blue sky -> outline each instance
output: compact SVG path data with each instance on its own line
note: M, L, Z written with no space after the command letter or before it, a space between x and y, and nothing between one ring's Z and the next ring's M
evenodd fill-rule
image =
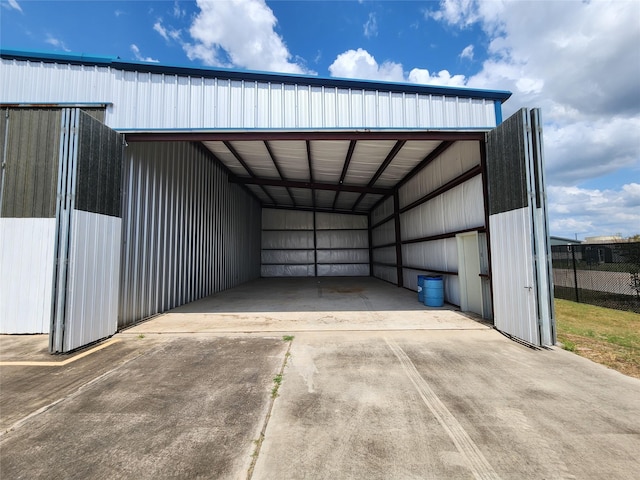
M83 53L175 65L210 66L269 71L509 90L514 96L502 106L506 117L522 106L542 108L551 234L567 237L621 234L627 236L640 233L640 1L511 1L446 0L442 1L272 1L255 0L179 1L54 1L0 0L0 47L7 49Z

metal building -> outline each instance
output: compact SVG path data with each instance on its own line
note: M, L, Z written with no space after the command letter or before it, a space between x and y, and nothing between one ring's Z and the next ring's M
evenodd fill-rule
M503 123L501 111L509 92L375 82L134 63L110 58L1 51L0 81L2 172L0 196L0 333L50 333L50 351L64 353L105 337L139 320L261 276L373 276L404 288L417 289L417 274L432 273L443 275L446 302L493 320L497 329L538 346L555 343L549 244L543 171L541 122L538 109L522 109Z

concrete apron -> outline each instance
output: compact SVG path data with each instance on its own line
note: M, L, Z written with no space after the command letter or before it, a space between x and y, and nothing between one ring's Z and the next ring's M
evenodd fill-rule
M263 328L292 327L292 331L245 333L261 323L257 315L249 326L238 320L236 332L222 333L231 327L214 312L203 312L202 304L221 301L215 296L181 308L180 315L192 315L196 328L174 327L164 315L115 336L116 343L60 367L0 365L0 450L0 478L114 478L343 479L459 479L638 478L640 441L640 382L562 350L533 351L454 311L436 310L457 316L462 328L434 329L419 329L393 329L394 324L383 326L394 300L366 289L358 302L379 302L381 310L358 311L354 299L331 298L341 318L371 315L374 328L354 322L349 330L326 327L325 331L307 331L313 323L292 318ZM37 337L0 337L0 358L39 361L62 360L46 355ZM267 300L258 307L277 320L307 300L292 294L290 300ZM225 304L225 315L242 314L249 309L233 289ZM282 372L282 382L274 398L274 378ZM299 309L309 316L326 313L328 306L316 311ZM424 310L410 305L405 311L421 314ZM30 355L24 354L29 341L35 342ZM283 341L283 334L295 334L293 341ZM17 338L23 344L8 349Z

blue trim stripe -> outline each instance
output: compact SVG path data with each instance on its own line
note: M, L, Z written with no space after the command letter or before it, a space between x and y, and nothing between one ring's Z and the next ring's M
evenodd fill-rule
M495 100L494 103L496 122L496 126L497 126L501 124L503 120L502 111L502 102Z
M497 104L501 104L511 96L511 92L498 90L486 90L400 83L336 78L325 78L316 76L232 70L228 69L161 65L156 63L124 61L116 57L104 57L81 54L63 54L47 52L33 52L16 50L2 49L0 53L0 58L7 59L86 65L106 66L121 70L193 76L223 78L223 79L280 83L289 84L302 84L312 86L318 86L411 93L431 95L461 97L494 100Z

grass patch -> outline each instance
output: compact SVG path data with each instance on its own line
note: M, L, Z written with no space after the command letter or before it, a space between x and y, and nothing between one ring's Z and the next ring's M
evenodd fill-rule
M281 338L286 342L290 342L293 341L295 337L292 335L285 335Z
M555 303L557 325L558 341L562 343L565 349L571 351L630 376L640 378L640 314L616 310L563 300L556 298Z
M275 399L278 395L278 391L280 386L282 382L283 376L282 374L278 374L273 378L273 382L274 384L271 391L271 397Z

